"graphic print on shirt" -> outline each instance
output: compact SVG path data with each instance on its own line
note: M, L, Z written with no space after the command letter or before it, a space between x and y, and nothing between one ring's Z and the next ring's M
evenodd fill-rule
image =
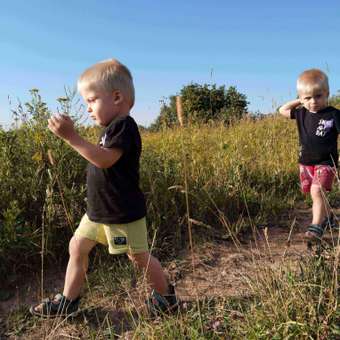
M316 130L316 135L320 137L324 137L331 129L333 127L334 121L333 119L330 120L320 119L318 125L318 126Z

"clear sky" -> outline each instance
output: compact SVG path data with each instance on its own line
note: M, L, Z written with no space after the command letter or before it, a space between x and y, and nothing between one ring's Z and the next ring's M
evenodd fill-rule
M73 87L79 74L86 68L95 62L114 57L128 66L133 74L136 88L136 104L131 113L139 124L147 125L157 117L162 98L178 93L182 86L192 82L234 86L248 97L251 111L271 112L274 106L295 97L295 81L298 74L305 69L315 67L325 70L330 76L331 93L335 94L340 88L340 0L311 1L302 0L269 1L240 0L236 1L218 0L203 1L199 0L165 1L126 0L122 1L106 0L57 0L13 0L1 2L0 18L0 125L8 125L11 121L9 98L14 106L18 97L23 103L29 98L28 89L39 88L42 96L52 110L56 108L56 98L64 94L64 86Z

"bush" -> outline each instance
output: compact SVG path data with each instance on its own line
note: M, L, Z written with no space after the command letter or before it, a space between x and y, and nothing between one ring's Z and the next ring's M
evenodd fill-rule
M231 121L238 120L245 116L247 112L247 107L248 103L245 95L238 92L236 88L232 86L226 90L224 86L217 87L215 84L211 85L190 84L183 87L180 92L182 100L183 110L185 121L193 124L199 124L217 121L227 123ZM169 100L169 104L163 103L159 116L149 129L152 131L157 131L165 127L175 127L178 123L176 107L176 96L170 96Z

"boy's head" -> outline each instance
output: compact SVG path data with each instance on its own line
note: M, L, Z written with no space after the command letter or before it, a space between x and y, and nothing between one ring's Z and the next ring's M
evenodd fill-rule
M297 90L299 98L302 104L308 111L313 112L317 112L328 106L329 89L328 78L325 73L318 69L312 69L304 71L298 78L297 81Z
M135 95L133 81L131 74L127 67L119 62L119 60L111 59L97 63L84 71L79 78L77 86L78 86L78 90L83 97L88 106L88 111L93 119L97 121L99 125L105 126L109 124L113 118L120 114L124 114L128 112L134 104Z

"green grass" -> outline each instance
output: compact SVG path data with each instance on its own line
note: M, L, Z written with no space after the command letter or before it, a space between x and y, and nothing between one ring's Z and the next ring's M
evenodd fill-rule
M151 241L156 233L155 252L160 257L175 257L178 251L188 244L186 206L184 186L184 165L186 161L190 215L194 222L194 238L207 237L229 237L249 229L251 223L263 223L268 217L277 215L281 210L292 206L299 195L296 165L297 144L296 131L293 122L277 117L255 121L246 119L228 127L221 124L210 126L194 126L183 129L164 130L158 133L143 133L143 151L141 163L141 186L147 198L149 234ZM42 246L48 259L55 261L67 257L67 243L85 210L85 161L64 143L49 132L46 126L49 112L37 93L33 91L33 98L24 122L20 127L8 131L0 130L0 145L2 152L0 156L0 225L0 272L5 273L10 267L18 271L23 271L25 266L40 266ZM92 142L96 142L98 129L79 127L80 133ZM53 154L55 165L50 164L48 158L49 149Z
M302 199L298 186L297 161L297 134L294 122L278 117L270 117L257 121L246 119L231 125L193 126L182 129L165 130L157 133L143 132L143 152L141 164L141 185L147 199L149 232L150 240L155 236L154 253L163 260L176 259L180 250L188 248L187 213L184 186L184 165L186 161L190 215L194 222L192 228L195 243L216 238L230 238L249 231L253 226L274 218L286 209L292 208L297 201ZM62 338L64 333L75 338L108 339L128 331L134 339L305 339L337 339L339 335L339 293L338 289L339 255L335 250L321 256L304 260L297 268L286 262L276 269L262 268L255 277L249 279L249 298L232 300L221 297L217 299L201 298L199 302L192 301L177 315L154 321L150 320L143 311L144 287L139 276L134 274L133 268L124 260L112 261L105 251L98 249L94 263L103 265L89 274L89 287L85 291L87 311L79 318L61 324L29 318L25 306L9 315L2 323L7 335L28 338L45 338L52 334ZM33 97L24 125L9 131L0 130L0 225L0 273L2 277L8 273L22 275L29 269L38 273L41 269L41 250L43 249L44 265L49 266L67 257L67 244L85 209L85 162L46 129L46 120L50 113L37 93L33 92ZM79 127L80 134L95 142L98 130ZM51 166L46 155L52 149L57 165ZM336 201L337 189L332 197Z

